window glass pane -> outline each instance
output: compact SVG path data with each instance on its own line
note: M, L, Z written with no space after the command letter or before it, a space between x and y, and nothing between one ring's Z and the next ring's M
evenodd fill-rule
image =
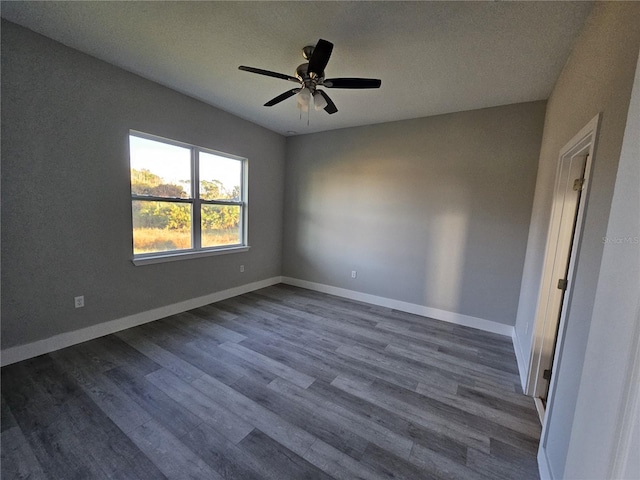
M161 252L186 249L192 248L191 220L191 205L186 203L145 201L141 200L132 200L134 254Z
M190 149L151 140L130 135L130 162L132 195L148 195L169 198L189 198L191 194L191 153Z
M241 219L240 206L234 205L212 205L204 204L201 210L201 239L202 247L209 247L227 245L234 245L241 244Z
M199 156L200 188L200 198L207 200L227 200L240 201L241 199L242 161L228 158L204 152L200 152Z

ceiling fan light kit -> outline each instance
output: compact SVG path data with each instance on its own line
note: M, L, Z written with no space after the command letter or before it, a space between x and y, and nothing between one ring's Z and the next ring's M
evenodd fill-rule
M319 111L323 109L328 105L326 101L319 91L315 91L313 95L314 107L316 111Z
M298 107L303 111L308 111L312 96L310 91L307 87L300 89L297 95L297 101Z
M303 111L308 111L311 102L313 101L315 110L324 110L329 114L333 114L338 111L335 105L326 92L317 87L351 89L366 89L379 88L382 80L363 78L341 78L325 79L324 71L331 55L333 48L333 44L321 38L315 46L307 46L302 49L302 56L309 61L298 66L296 70L295 77L288 75L252 67L240 66L240 70L281 79L298 83L300 87L289 90L267 102L265 106L270 107L279 103L296 94L298 107Z

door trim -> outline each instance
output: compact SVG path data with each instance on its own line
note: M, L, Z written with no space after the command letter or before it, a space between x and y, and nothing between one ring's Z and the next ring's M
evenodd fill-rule
M587 154L582 192L576 218L573 241L569 257L569 266L567 272L568 287L565 292L560 315L547 314L547 306L553 296L548 292L553 292L558 281L554 276L555 256L559 241L558 236L561 218L557 205L553 204L544 257L544 264L532 334L532 343L526 382L525 394L539 398L547 386L542 376L546 365L553 361L556 370L561 353L565 319L572 294L573 279L576 268L576 260L581 238L583 222L587 205L591 176L591 171L595 153L597 134L600 121L599 113L569 141L560 151L554 189L554 199L561 184L562 175L573 158ZM548 405L553 393L556 377L552 375L547 398ZM556 344L555 350L553 346L554 340Z

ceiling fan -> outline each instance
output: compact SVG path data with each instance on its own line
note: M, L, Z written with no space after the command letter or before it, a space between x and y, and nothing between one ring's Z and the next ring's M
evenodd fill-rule
M316 46L307 46L302 49L302 56L309 61L298 66L294 76L279 73L247 66L239 66L240 70L290 81L300 84L301 86L287 91L267 102L264 106L271 107L292 96L297 94L298 108L307 112L312 99L316 110L324 109L328 114L335 114L338 110L329 96L317 87L352 89L364 89L379 88L382 80L363 78L336 78L326 79L324 71L333 50L333 44L320 38Z

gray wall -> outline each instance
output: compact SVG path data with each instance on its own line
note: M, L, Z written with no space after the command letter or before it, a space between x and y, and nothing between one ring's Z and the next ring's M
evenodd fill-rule
M285 138L267 130L69 48L10 23L2 21L2 343L3 349L219 291L280 274ZM246 157L249 161L249 241L252 247L250 252L136 267L131 263L132 243L127 135L130 128ZM73 296L85 295L86 307L74 310ZM246 265L246 273L239 274L240 263Z
M347 129L289 138L287 144L283 275L471 316L514 326L531 211L545 108L545 102L534 102L412 120ZM351 270L358 271L358 279L351 279Z
M625 404L627 395L640 399L639 373L632 379L632 369L640 369L638 350L640 339L640 86L640 57L637 64L634 84L617 175L604 248L586 351L582 379L577 401L572 434L564 478L640 478L640 402L636 404L635 420L631 411L627 412L629 417L623 418L622 413L634 406ZM624 449L617 444L623 428L635 429L635 438L628 446L628 469L625 476L623 467L618 473L610 471L611 464L607 460L623 454ZM611 319L615 319L615 328L611 328Z
M564 344L559 364L554 367L558 385L548 408L552 413L548 428L547 454L554 478L562 478L573 425L577 397L580 386L585 352L591 321L603 250L603 238L607 233L607 225L616 176L640 40L640 4L631 2L606 2L596 4L553 91L548 103L539 166L516 329L517 338L526 358L530 355L531 334L540 280L559 150L598 112L602 112L602 119L593 167L592 180L579 250L572 297L569 301ZM620 319L612 317L607 320L613 328Z

